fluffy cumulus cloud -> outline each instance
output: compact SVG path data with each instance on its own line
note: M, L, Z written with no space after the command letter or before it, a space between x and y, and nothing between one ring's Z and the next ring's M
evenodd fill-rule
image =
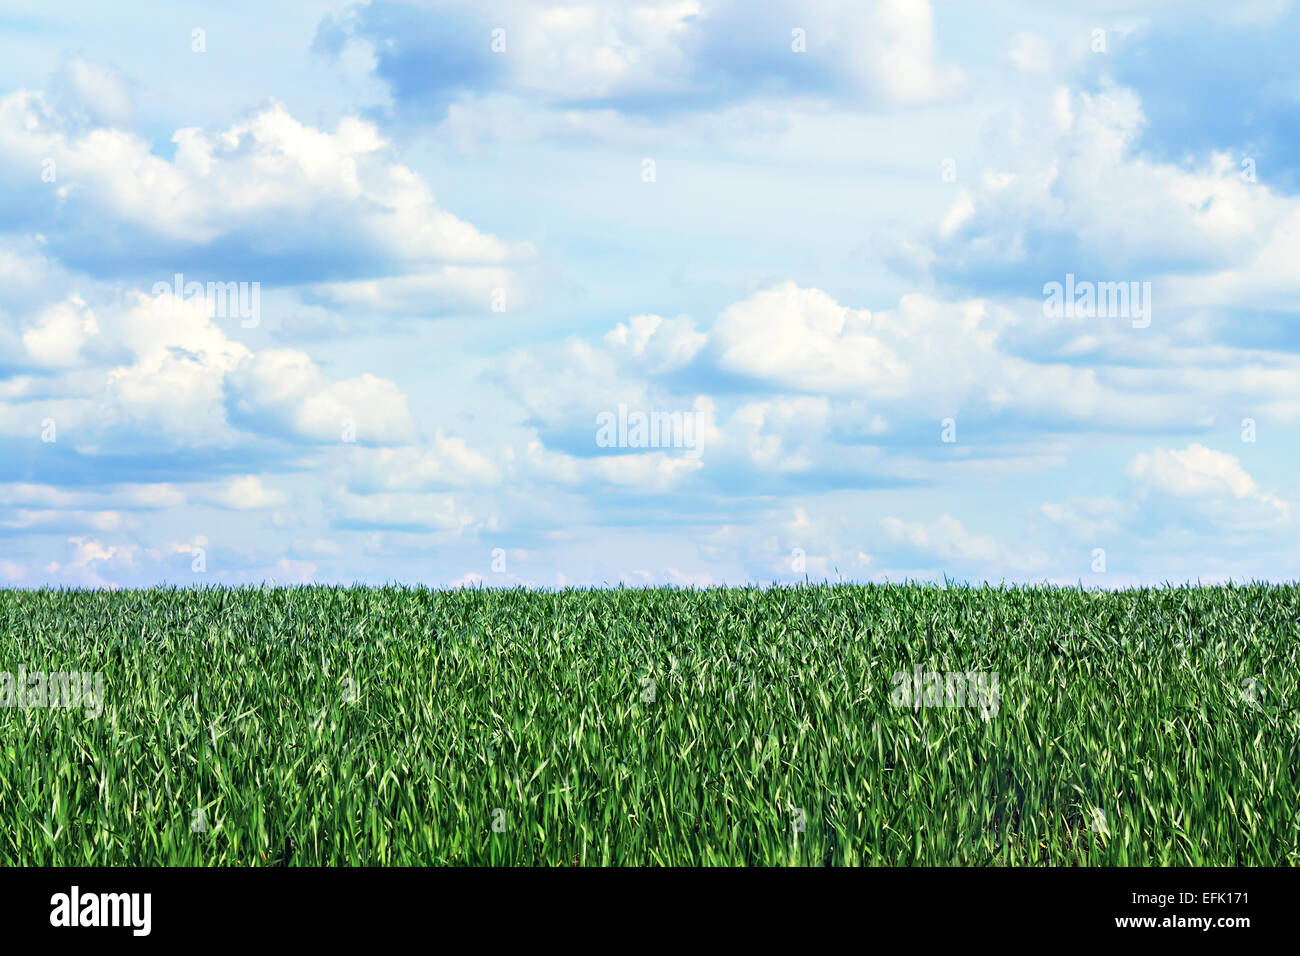
M639 316L618 324L597 341L572 340L547 353L517 351L494 378L504 379L541 431L577 455L596 453L592 412L619 407L689 408L702 397L682 389L704 377L726 382L726 390L706 398L727 413L710 413L711 461L747 446L749 462L773 464L772 444L798 437L813 444L821 455L842 455L829 445L905 444L931 446L943 419L972 423L989 437L1033 426L1065 433L1086 429L1144 434L1154 428L1203 429L1228 417L1245 394L1261 406L1271 406L1300 383L1300 363L1277 355L1272 376L1243 382L1239 369L1261 359L1253 350L1181 349L1163 364L1136 372L1115 362L1083 367L1068 355L1081 330L1066 322L1046 331L1041 311L1007 308L984 299L953 301L908 294L895 308L874 312L842 305L824 291L785 282L726 307L703 329L688 317ZM1187 402L1187 384L1196 365L1206 366L1199 394Z
M964 177L945 215L935 224L924 255L913 254L942 279L1033 296L1049 281L1062 281L1068 271L1088 281L1151 281L1156 285L1164 322L1186 305L1279 304L1283 296L1294 293L1293 272L1282 264L1294 246L1298 208L1294 197L1259 177L1256 159L1234 143L1174 162L1154 158L1142 148L1149 119L1139 94L1104 74L1088 87L1061 85L1038 92L1033 101L1001 118L1008 125L1000 138L980 144L981 175Z
M271 507L284 502L286 498L282 493L266 487L258 476L250 475L231 479L218 489L212 496L212 501L222 507L237 510L256 510Z
M304 286L309 295L347 305L415 307L410 298L420 296L425 312L473 301L481 312L491 305L483 291L504 283L504 265L530 256L531 247L491 236L441 207L421 175L399 161L374 124L354 116L343 116L332 131L304 124L278 103L217 132L187 126L171 134L171 157L159 156L155 144L129 129L74 123L40 92L21 89L0 97L0 169L16 182L45 176L49 184L28 207L23 225L40 230L58 256L93 273L114 269L171 280L162 267L169 263L203 272L206 280Z
M772 93L851 101L881 107L949 98L963 86L962 71L937 53L935 17L928 0L880 0L851 4L782 0L757 7L734 0L650 0L578 3L506 2L489 9L462 0L377 2L349 6L320 22L315 41L316 51L335 58L360 47L400 108L438 120L455 101L496 91L558 103L572 109L605 108L645 115L701 108Z
M501 469L491 457L472 447L462 438L446 435L439 428L429 443L422 446L407 446L369 450L358 449L357 456L349 465L349 483L352 487L373 491L419 491L445 487L479 487L497 484L501 479Z
M364 440L379 443L394 443L413 438L414 426L405 397L395 384L370 374L331 383L306 353L290 349L271 349L248 357L230 372L227 391L229 407L238 420L251 429L267 429L295 439L317 442L330 442Z
M1273 548L1291 534L1291 504L1281 494L1262 489L1236 456L1194 442L1182 449L1155 448L1135 454L1123 469L1124 480L1113 482L1113 494L1094 497L1073 497L1065 501L1044 503L1039 510L1053 527L1082 547L1114 551L1116 543L1130 551L1162 551L1173 547L1194 554L1205 548L1214 561L1205 565L1207 578L1214 575L1230 551L1238 547Z
M1263 492L1234 456L1194 443L1182 450L1157 448L1150 452L1137 454L1127 466L1126 473L1134 482L1140 501L1154 501L1163 498L1185 502L1202 511L1213 522L1230 526L1265 527L1286 523L1290 516L1290 505L1274 494Z
M944 562L961 561L973 561L990 564L1000 562L1006 567L1006 560L998 543L993 538L970 534L959 520L950 515L942 515L927 523L909 523L890 516L882 520L881 529L886 540L908 552L916 553L922 560L937 558Z
M240 441L240 431L266 431L293 441L339 442L350 423L358 440L381 442L409 436L413 427L404 397L393 383L369 374L331 381L305 353L286 349L252 350L231 338L213 317L211 301L175 299L169 292L153 298L137 292L101 319L74 296L39 313L22 336L31 373L10 378L8 394L0 393L0 434L29 435L37 422L49 417L83 448L107 451L112 442L161 445L231 445Z
M1215 66L1181 24L1183 7L1159 2L1135 18L1104 2L1065 12L1004 0L979 13L927 2L649 0L560 3L379 0L266 13L257 44L235 45L215 20L202 54L165 22L94 34L66 17L0 73L0 585L404 581L449 585L706 584L816 579L1050 581L1116 586L1178 579L1300 576L1290 494L1300 422L1300 339L1294 58L1276 38L1297 21L1288 4L1196 5L1226 49ZM1257 48L1272 77L1225 66Z

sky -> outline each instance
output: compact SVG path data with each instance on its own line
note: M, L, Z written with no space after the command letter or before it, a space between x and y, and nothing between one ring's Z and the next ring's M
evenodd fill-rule
M0 17L0 587L100 587L399 582L439 587L698 586L823 581L1045 582L1094 587L1300 578L1300 70L1300 9L1286 0L1126 4L1081 0L1065 12L1036 2L638 0L556 4L542 0L166 3L7 0Z

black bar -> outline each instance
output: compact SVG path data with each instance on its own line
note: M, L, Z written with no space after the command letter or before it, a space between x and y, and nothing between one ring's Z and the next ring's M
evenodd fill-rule
M1231 946L1260 931L1283 938L1293 932L1298 876L1288 869L936 869L798 870L392 869L11 869L0 870L0 915L7 943L27 937L83 942L113 937L124 943L181 942L338 945L453 931L496 941L513 938L538 944L542 938L631 941L641 937L758 936L783 927L815 938L827 932L846 932L863 941L920 933L925 944L1096 939L1186 942L1193 937ZM84 906L89 893L149 894L149 934L136 936L128 915L142 915L143 901L114 927L51 926L58 893L70 897L74 885ZM1212 921L1246 919L1248 925L1186 925L1207 918ZM1155 920L1152 926L1116 925L1131 918Z

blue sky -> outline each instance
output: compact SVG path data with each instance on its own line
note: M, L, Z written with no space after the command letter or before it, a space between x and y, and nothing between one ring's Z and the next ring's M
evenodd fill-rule
M436 585L704 584L814 580L1044 581L1117 587L1154 582L1300 578L1295 481L1300 442L1300 77L1293 63L1300 13L1292 2L1073 4L1068 12L1029 2L549 2L197 3L87 5L10 0L0 25L0 586L400 582ZM1075 289L1074 309L1051 310L1049 284Z

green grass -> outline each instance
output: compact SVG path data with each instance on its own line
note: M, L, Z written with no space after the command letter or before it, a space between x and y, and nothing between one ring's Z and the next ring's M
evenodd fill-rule
M816 586L791 589L484 591L343 588L0 592L0 671L102 671L106 699L99 719L65 708L0 709L0 864L320 865L325 864L1275 865L1300 863L1300 587L1252 585L1098 593L1073 589ZM891 674L922 669L997 673L998 711L986 720L978 708L893 706Z

